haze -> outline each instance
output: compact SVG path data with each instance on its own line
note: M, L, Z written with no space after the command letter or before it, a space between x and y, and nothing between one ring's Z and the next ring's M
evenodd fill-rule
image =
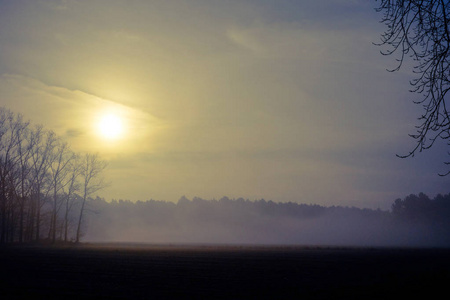
M107 199L115 199L176 201L182 196L210 199L223 197L253 199L269 199L273 201L388 208L394 199L413 193L424 192L430 196L448 192L448 177L436 176L445 170L446 146L439 144L412 159L399 159L394 154L406 154L415 143L407 134L414 133L415 120L421 114L421 107L412 105L415 95L408 93L411 70L407 65L401 73L389 73L385 70L396 65L392 57L382 57L374 43L385 28L379 22L380 16L374 11L375 1L349 0L171 1L70 1L0 1L0 105L22 114L34 123L40 123L66 139L74 150L98 152L110 162L105 176L112 184L100 194ZM109 139L99 134L98 122L108 114L121 121L120 133Z

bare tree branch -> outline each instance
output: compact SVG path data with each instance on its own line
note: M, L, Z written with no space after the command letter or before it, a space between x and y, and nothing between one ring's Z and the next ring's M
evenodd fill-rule
M419 94L421 98L413 102L423 106L424 113L418 118L419 123L416 127L416 133L410 135L418 144L407 154L398 157L412 157L415 153L428 149L434 145L437 140L444 140L450 147L450 120L446 95L450 88L450 66L449 62L450 46L449 19L450 1L436 0L427 1L421 0L381 0L377 11L384 14L381 21L387 26L387 30L381 34L381 41L378 46L388 46L388 50L382 51L383 55L399 54L398 65L391 72L397 71L402 67L405 60L409 57L415 62L413 72L417 77L409 82L412 87L411 92ZM447 176L450 172L440 175Z

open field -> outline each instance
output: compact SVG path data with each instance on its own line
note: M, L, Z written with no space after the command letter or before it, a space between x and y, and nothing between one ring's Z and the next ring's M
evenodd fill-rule
M426 296L430 299L441 292L447 293L447 288L450 281L450 249L363 248L307 247L222 246L207 245L199 246L98 244L73 247L11 246L0 249L0 299L17 299L23 296L27 299L69 298L88 299L166 299L170 298L195 299L259 299L263 298L282 299L340 299L365 298L402 299L408 296Z

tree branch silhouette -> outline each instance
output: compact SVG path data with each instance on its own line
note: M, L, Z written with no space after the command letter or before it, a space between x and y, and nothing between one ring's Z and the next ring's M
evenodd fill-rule
M419 123L416 127L416 133L410 135L417 142L414 148L406 155L396 155L403 158L413 157L415 153L431 148L437 140L445 140L450 147L450 115L447 107L446 96L450 88L450 67L449 63L450 45L449 20L450 2L441 0L424 1L420 0L381 0L377 11L384 14L381 21L387 26L387 30L381 34L381 42L376 45L383 46L388 46L389 50L381 51L383 55L399 54L397 67L387 71L394 72L400 70L408 56L415 62L413 73L417 76L409 82L412 87L411 92L421 95L421 99L412 101L423 106L423 113L418 119ZM441 176L449 175L449 171L440 175ZM444 163L450 166L450 161Z

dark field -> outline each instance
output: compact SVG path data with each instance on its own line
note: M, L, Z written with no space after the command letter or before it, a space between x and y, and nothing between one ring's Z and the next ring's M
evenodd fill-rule
M109 245L104 244L72 247L41 247L33 246L0 248L0 299L103 299L168 299L172 298L193 299L386 299L404 299L408 297L425 296L430 299L447 297L450 283L450 249L353 248L313 247L214 246L151 246Z

